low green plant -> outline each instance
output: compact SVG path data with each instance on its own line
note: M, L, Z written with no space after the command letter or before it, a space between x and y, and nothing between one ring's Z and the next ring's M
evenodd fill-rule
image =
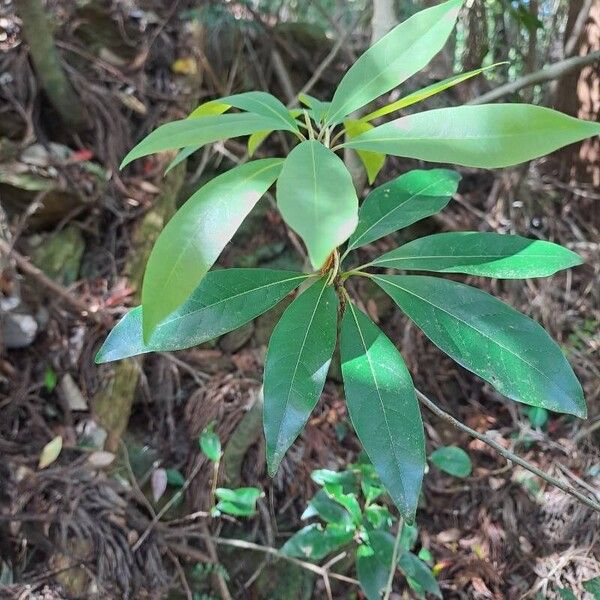
M177 350L197 345L235 329L265 312L297 288L303 288L283 314L269 341L264 374L264 425L269 473L274 474L284 455L304 427L321 394L338 337L346 400L351 422L380 479L406 521L413 521L426 462L423 426L412 379L397 348L350 297L345 284L352 277L365 277L381 287L407 316L443 351L509 398L535 407L586 417L586 405L581 387L564 355L539 324L486 293L457 281L419 274L387 274L388 270L463 274L506 279L542 277L582 263L578 255L555 244L516 236L474 232L442 233L409 242L359 267L343 268L351 252L445 208L457 188L460 175L447 169L413 170L373 190L360 206L350 174L336 151L355 148L373 181L388 154L470 167L497 168L525 162L600 132L600 126L543 107L520 104L458 106L411 114L374 126L373 120L410 106L482 71L462 74L408 95L357 120L349 120L350 114L401 84L427 64L450 36L463 0L451 0L410 17L366 51L346 73L329 103L302 95L302 107L289 110L272 95L262 92L241 93L203 104L186 119L165 124L142 140L124 159L123 166L140 157L167 150L180 150L175 164L205 144L248 134L251 151L272 131L289 132L298 142L286 158L266 158L241 164L199 188L170 221L158 239L147 264L142 291L142 305L129 311L112 331L96 356L99 363L153 351ZM275 181L278 208L285 222L303 239L312 269L308 273L263 269L210 269L247 215Z
M355 557L355 569L361 588L369 600L380 600L381 593L396 569L402 573L408 585L421 597L429 593L441 598L441 591L432 569L433 559L428 549L422 548L416 555L413 551L418 539L417 526L405 523L392 514L388 508L389 500L374 467L367 461L360 461L339 472L322 469L312 472L312 480L321 487L311 499L301 519L313 521L293 535L281 548L281 552L290 556L312 561L319 561L334 552L346 549Z

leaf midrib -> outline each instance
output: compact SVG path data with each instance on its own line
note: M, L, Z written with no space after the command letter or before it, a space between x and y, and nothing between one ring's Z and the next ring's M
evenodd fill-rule
M413 296L426 304L428 304L460 322L478 334L487 339L495 345L504 350L537 372L554 387L558 389L569 398L570 396L569 392L565 390L535 365L531 363L521 356L509 348L499 343L493 338L488 335L484 332L477 329L467 321L457 316L440 306L405 288L398 284L374 275L373 277L400 289L406 293Z

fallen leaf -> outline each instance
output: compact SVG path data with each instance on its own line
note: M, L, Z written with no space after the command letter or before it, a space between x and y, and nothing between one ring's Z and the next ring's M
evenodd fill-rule
M39 469L43 469L47 467L55 461L61 453L63 442L62 436L57 436L44 446L44 447L41 453L38 465Z

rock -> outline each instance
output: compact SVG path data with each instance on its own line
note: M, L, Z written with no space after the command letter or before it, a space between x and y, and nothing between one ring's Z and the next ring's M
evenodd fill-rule
M70 374L66 374L61 381L61 392L68 406L71 411L88 411L88 405L79 388Z
M38 331L38 324L34 317L28 314L23 314L11 312L5 314L2 320L3 332L3 343L7 349L14 349L23 348L29 346L34 340Z

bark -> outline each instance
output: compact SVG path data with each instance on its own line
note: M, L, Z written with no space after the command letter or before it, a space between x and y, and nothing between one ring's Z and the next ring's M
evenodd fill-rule
M597 63L586 65L562 79L557 86L554 107L568 114L592 121L600 121L600 70ZM585 12L586 2L577 0L570 4L568 21L565 33L566 50L573 45L573 39L576 39L576 55L581 57L600 54L600 0L592 0L587 19L583 20L582 16ZM567 181L576 181L600 186L600 138L596 136L581 143L573 145L559 153L560 163L560 177ZM580 26L581 32L577 40L577 31Z
M49 100L61 117L65 124L77 130L82 128L86 123L85 115L80 101L61 65L59 56L55 46L49 22L41 0L18 0L15 7L18 15L22 22L22 29L23 37L29 46L30 57L42 86Z

